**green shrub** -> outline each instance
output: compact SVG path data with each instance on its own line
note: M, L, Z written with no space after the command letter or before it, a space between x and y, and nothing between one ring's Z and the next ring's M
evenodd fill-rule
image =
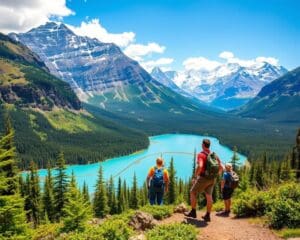
M151 214L156 220L160 220L171 216L173 212L173 206L171 205L164 205L160 206L156 205L149 206L151 205L147 205L139 209L142 211Z
M121 220L106 220L100 227L100 234L104 239L109 240L127 240L133 234L133 230L129 227L127 223Z
M273 204L271 211L268 215L270 220L270 226L276 229L279 229L284 227L295 228L300 226L300 202L296 202L290 199L276 199Z
M224 206L224 202L223 201L219 201L213 204L213 210L217 212L222 211L225 207Z
M234 204L233 207L233 211L236 215L238 217L251 217L262 216L266 214L270 209L273 197L271 193L270 192L260 191L248 190L250 191L245 192L240 195L238 199L236 199Z
M58 223L54 224L47 224L41 225L36 229L35 229L33 234L32 237L33 240L46 239L50 239L48 240L54 239L58 236L60 232L61 224L57 224Z
M290 183L279 187L277 191L277 196L272 205L271 210L268 215L270 222L270 226L277 229L284 228L282 227L296 228L300 226L300 188L299 184L294 183Z
M94 240L125 240L129 239L129 237L133 235L133 231L125 222L121 220L110 219L108 220L107 220L102 224L97 227L98 226L90 226L83 232L76 232L70 233L66 235L61 235L59 239L64 240L87 240L85 239Z
M194 226L185 224L175 223L176 224L160 225L147 232L146 235L148 240L164 240L168 239L177 240L196 240L197 232Z

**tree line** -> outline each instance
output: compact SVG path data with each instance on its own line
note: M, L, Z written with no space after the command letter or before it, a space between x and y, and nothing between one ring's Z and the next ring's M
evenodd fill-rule
M39 177L37 165L32 161L30 165L29 173L25 177L18 171L16 150L14 143L14 131L7 115L5 121L5 134L0 140L0 236L13 238L13 236L25 234L30 227L35 228L41 224L59 222L63 223L62 231L66 232L84 229L86 221L93 217L102 218L108 215L119 214L130 209L136 209L148 203L148 190L145 182L142 187L139 187L135 173L130 187L125 180L110 178L106 181L103 174L103 169L100 165L94 193L90 194L86 182L82 188L78 187L74 173L70 176L67 175L64 154L60 152L56 160L56 174L53 174L49 164L47 174L41 188L41 181ZM261 189L286 181L295 179L299 170L295 168L298 162L289 154L282 162L274 161L265 153L260 159L250 160L251 166L245 165L240 165L236 147L231 160L234 170L239 173L241 180L239 188L241 191L250 187ZM174 204L182 202L190 203L189 194L192 179L186 181L177 178L173 158L172 158L168 167L170 182L169 191L164 197L164 204ZM220 184L216 183L213 194L214 201L220 200ZM198 198L200 208L205 205L205 199L203 195ZM196 151L191 169L191 178L196 166Z

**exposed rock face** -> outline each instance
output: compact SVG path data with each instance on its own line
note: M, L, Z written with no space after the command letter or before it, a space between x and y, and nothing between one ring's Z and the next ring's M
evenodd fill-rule
M29 84L27 85L18 85L4 86L0 86L0 102L5 102L10 104L14 104L19 107L27 107L38 108L42 110L49 111L51 110L53 106L62 107L66 107L72 109L78 110L82 107L80 101L69 101L63 98L56 92L55 88L46 90L36 88Z
M20 34L9 34L12 38L21 42L27 46L33 51L39 55L53 74L68 82L77 94L83 100L95 94L101 94L116 88L120 88L125 85L135 84L140 87L141 92L150 90L144 84L154 79L135 61L129 58L121 51L119 47L111 43L103 43L96 39L92 39L88 37L76 36L66 25L50 22L46 24L33 29L26 33ZM148 97L153 98L149 92Z
M142 230L142 231L153 228L156 224L157 224L152 215L141 211L137 211L132 217L129 224L131 226L136 230Z
M187 206L183 203L179 204L179 205L175 207L174 212L175 213L184 213L188 211L188 210Z

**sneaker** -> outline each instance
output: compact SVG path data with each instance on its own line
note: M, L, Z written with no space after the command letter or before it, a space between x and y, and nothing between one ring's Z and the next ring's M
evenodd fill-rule
M202 219L207 222L210 222L211 221L210 214L208 214L206 213L203 217L202 215Z
M193 208L189 213L185 213L183 214L187 217L193 218L197 218L197 215L195 210Z

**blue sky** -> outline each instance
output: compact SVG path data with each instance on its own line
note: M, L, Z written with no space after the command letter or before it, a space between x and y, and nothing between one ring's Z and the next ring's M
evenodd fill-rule
M20 20L22 16L22 6L28 4L34 0L23 1L17 0L10 3L0 4L0 13L3 17L1 7L14 8L18 15L5 17L10 21L6 23L4 17L0 22L0 27L4 32L15 31L25 31L50 19L58 19L69 25L76 33L96 37L103 41L112 41L122 45L122 49L129 55L142 63L146 67L161 66L174 69L182 69L187 60L195 64L212 64L226 60L219 58L219 54L224 51L232 52L235 58L241 60L254 60L258 57L273 57L282 65L290 69L300 66L300 0L294 0L194 0L111 0L40 0L40 6L36 3L30 6L33 12L32 17L26 12L26 21L20 25ZM13 18L17 21L14 27ZM15 2L18 6L12 6Z
M212 0L203 1L199 0L153 0L149 1L119 0L100 1L95 0L79 1L72 0L67 2L68 7L77 13L64 19L66 23L78 25L87 19L98 18L102 26L106 28L109 32L116 33L127 31L135 32L137 42L144 44L155 42L166 47L163 56L173 58L175 68L180 68L184 59L201 56L217 61L219 53L223 51L231 51L236 56L242 59L251 59L260 56L276 57L280 63L290 69L300 65L300 1L278 0L266 0L262 1L250 0L235 0L230 1ZM161 54L152 54L152 58L160 58Z

